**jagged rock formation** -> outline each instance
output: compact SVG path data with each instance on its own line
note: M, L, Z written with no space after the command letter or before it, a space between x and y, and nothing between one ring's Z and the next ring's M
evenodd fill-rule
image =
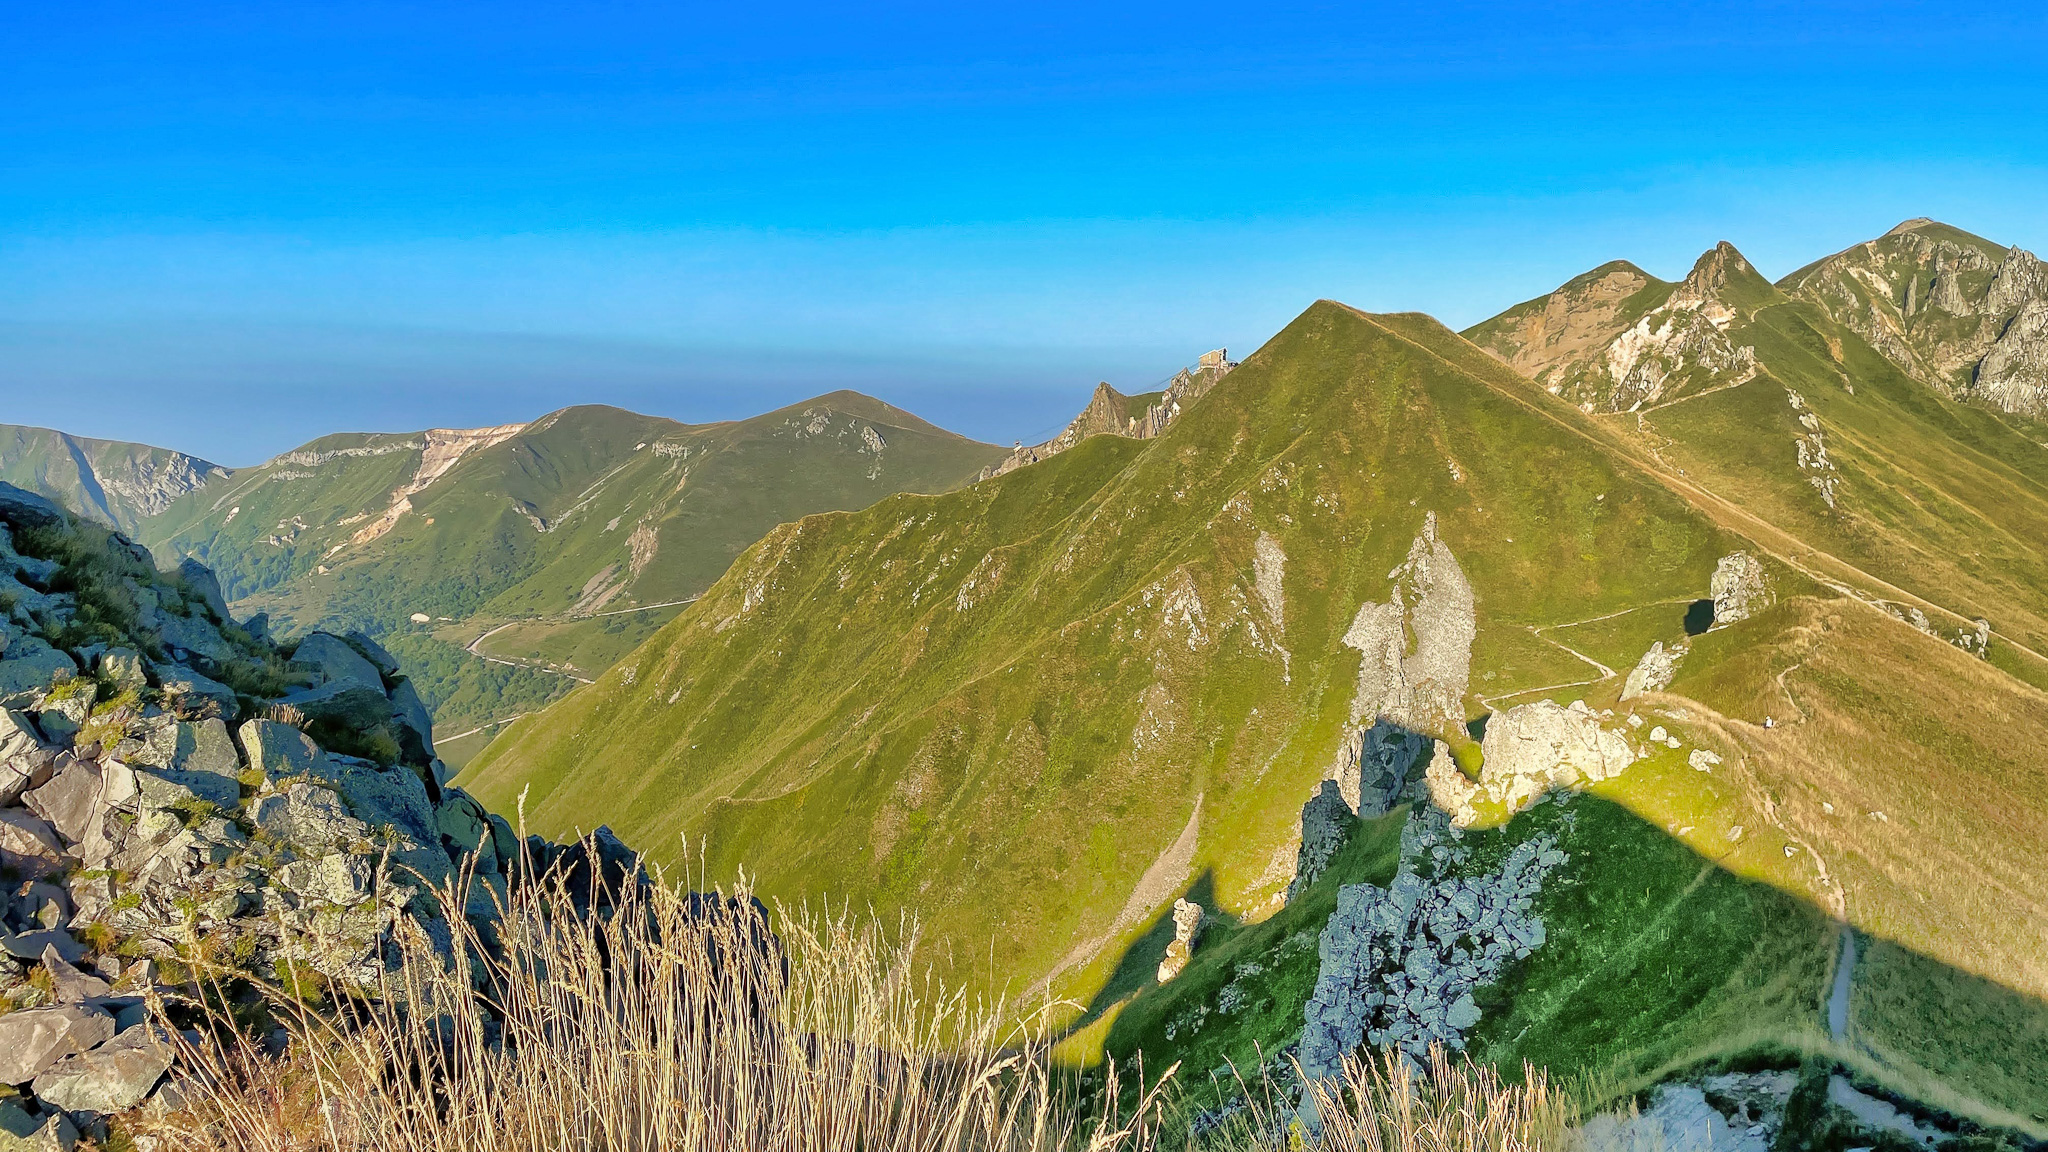
M1702 256L1684 280L1675 285L1649 277L1625 261L1613 263L1577 278L1548 295L1521 305L1465 333L1475 343L1587 412L1630 412L1715 385L1745 382L1759 370L1754 347L1736 342L1729 330L1769 287L1733 246L1723 242Z
M1105 382L1100 382L1086 407L1056 438L1034 446L1017 445L1007 458L982 470L977 480L987 480L1063 452L1091 436L1107 434L1147 440L1159 435L1187 406L1202 396L1238 364L1229 360L1225 348L1204 353L1194 367L1180 370L1161 392L1125 395Z
M1432 800L1459 828L1473 825L1487 808L1510 814L1523 810L1553 788L1577 788L1617 776L1638 758L1622 735L1603 728L1600 718L1578 701L1565 708L1547 699L1497 712L1489 719L1481 746L1482 764L1478 780L1473 782L1459 768L1446 745L1439 741L1425 777Z
M1469 682L1472 644L1476 634L1476 603L1472 588L1451 550L1438 536L1435 513L1430 512L1403 563L1388 574L1395 585L1388 603L1368 602L1360 607L1342 641L1363 653L1352 709L1353 722L1382 720L1419 732L1440 732L1464 724L1464 698Z
M1789 295L1813 302L1835 320L1854 331L1910 375L1954 397L1972 399L2004 411L2038 416L2048 414L2048 270L2030 251L2005 247L1928 219L1904 221L1882 237L1858 245L1793 273L1779 284Z
M0 479L69 507L101 523L132 533L142 522L166 510L175 500L230 472L217 464L179 452L138 444L87 438L42 428L0 425Z
M451 917L491 918L522 850L508 825L447 783L424 711L390 655L363 636L312 635L288 652L234 624L209 573L188 562L176 574L155 571L146 552L119 536L73 523L55 506L0 484L0 684L0 865L11 879L0 908L0 995L12 1010L0 1017L0 1077L32 1086L33 1098L0 1118L10 1136L36 1131L61 1146L63 1133L142 1102L170 1069L171 1050L141 1005L165 974L209 963L268 977L299 964L340 985L370 991L395 959L394 932L419 931L446 945ZM437 890L465 869L476 882L463 907L448 907ZM536 844L526 857L553 861L556 852Z
M1543 945L1546 931L1532 908L1545 874L1567 860L1547 836L1517 844L1496 871L1469 875L1470 854L1441 812L1424 809L1413 814L1404 828L1400 871L1386 889L1364 884L1344 886L1319 942L1320 967L1314 992L1307 1005L1298 1058L1303 1076L1312 1081L1338 1074L1343 1058L1363 1044L1397 1048L1411 1058L1424 1058L1433 1043L1462 1050L1464 1033L1482 1018L1472 992L1496 981L1507 964Z
M1175 978L1191 962L1193 949L1205 920L1205 912L1200 906L1184 898L1176 899L1172 912L1175 934L1156 973L1159 983L1166 983Z
M1689 649L1685 644L1675 644L1667 650L1661 641L1653 641L1649 649L1625 679L1620 699L1628 700L1647 692L1661 691L1670 684L1676 673L1679 662Z
M1313 884L1348 838L1358 819L1336 781L1325 779L1303 808L1301 818L1301 843L1298 850L1294 875L1285 892L1285 900L1290 901Z
M1746 552L1739 551L1720 558L1711 580L1710 591L1714 604L1714 624L1719 625L1731 624L1746 619L1769 606L1775 599L1766 570L1758 559Z

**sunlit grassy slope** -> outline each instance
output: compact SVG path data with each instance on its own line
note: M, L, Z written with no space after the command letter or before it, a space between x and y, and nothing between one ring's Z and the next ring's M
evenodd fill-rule
M1314 959L1299 946L1328 890L1278 911L1302 802L1330 760L1350 705L1358 656L1339 641L1360 603L1387 597L1390 573L1431 511L1479 597L1469 714L1541 696L1615 706L1622 676L1651 639L1675 642L1719 555L1743 546L1767 558L1782 604L1759 618L1697 638L1672 689L1627 706L1682 737L1576 807L1576 876L1547 898L1564 944L1510 975L1478 1035L1484 1052L1637 1083L1689 1063L1757 1048L1830 1050L1883 1080L1981 1118L2030 1123L2045 1076L2038 939L2048 917L2037 864L2048 808L2039 770L2048 730L2032 654L2040 573L2028 563L2045 507L2039 466L2004 424L1935 396L1759 278L1725 290L1762 369L1740 384L1688 378L1676 404L1601 416L1564 402L1423 316L1368 316L1325 301L1306 312L1152 443L1097 437L1052 460L943 497L894 497L856 514L813 517L777 530L624 664L485 749L463 783L551 832L607 822L640 845L758 871L764 891L857 893L920 913L960 967L998 982L1044 981L1093 1005L1073 1048L1233 1060L1292 1032ZM1217 991L1252 954L1278 959L1263 993L1273 1011L1186 1050L1162 1034L1190 998ZM1149 982L1166 906L1191 890L1226 917L1212 954L1163 992ZM1819 1010L1843 918L1879 939L1858 969L1856 1020L1847 1042L1828 1040ZM1796 463L1791 389L1823 427L1841 478L1832 510ZM1285 550L1284 611L1276 619L1253 589L1253 543L1264 532ZM1979 612L1997 625L1989 663L1945 642ZM1336 878L1384 878L1385 839L1355 847ZM1883 613L1882 605L1927 610L1938 638ZM1952 998L1965 1032L1901 988ZM1724 757L1710 772L1687 762L1698 747Z
M516 727L472 763L464 783L507 811L525 789L529 819L548 831L606 823L662 856L704 849L717 864L757 869L766 892L848 891L919 911L977 967L1091 993L1159 898L1132 899L1147 868L1168 897L1205 869L1223 906L1254 915L1284 882L1300 804L1331 758L1350 707L1358 656L1338 642L1362 601L1387 597L1389 576L1432 511L1478 592L1481 650L1473 674L1487 693L1540 685L1583 664L1563 651L1492 660L1487 636L1702 595L1715 562L1734 542L1665 488L1585 438L1586 421L1423 316L1370 316L1324 302L1301 316L1155 442L1098 437L1048 462L939 498L894 497L853 515L814 517L773 532L678 620L596 684ZM1252 589L1252 545L1266 531L1286 552L1284 616L1276 624Z

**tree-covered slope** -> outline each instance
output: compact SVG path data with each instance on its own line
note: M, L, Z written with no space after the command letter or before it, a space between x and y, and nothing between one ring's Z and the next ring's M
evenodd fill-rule
M153 446L75 436L55 430L0 424L0 480L51 499L91 519L129 533L191 491L227 475L226 469L196 457Z

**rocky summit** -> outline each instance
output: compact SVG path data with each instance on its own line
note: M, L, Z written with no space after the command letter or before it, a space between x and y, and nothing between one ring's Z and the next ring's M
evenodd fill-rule
M9 485L0 488L0 869L7 879L0 921L0 1081L27 1089L0 1105L0 1147L64 1147L109 1114L178 1097L174 1042L150 1007L238 973L272 981L295 971L337 987L373 991L396 959L395 935L421 932L452 959L450 918L493 918L520 859L553 859L547 845L516 845L511 827L447 781L424 710L396 660L365 636L316 633L284 646L228 616L219 587L205 568L189 562L165 572L127 538Z

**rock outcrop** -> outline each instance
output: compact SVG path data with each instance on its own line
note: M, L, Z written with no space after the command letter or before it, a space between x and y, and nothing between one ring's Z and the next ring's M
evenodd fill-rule
M397 958L397 932L450 941L450 917L492 918L496 904L486 897L448 908L437 890L463 872L474 875L474 892L502 894L523 853L510 828L453 787L432 751L431 725L394 659L365 636L311 635L289 654L227 619L217 584L195 565L160 574L130 542L0 484L0 609L5 609L0 708L0 858L10 885L0 900L0 999L0 1082L31 1085L33 1096L0 1121L40 1134L59 1131L54 1115L79 1128L144 1101L166 1075L173 1049L140 1008L163 972L211 964L271 979L291 964L338 985L371 991ZM596 862L584 862L593 893L638 875L637 858L603 832ZM536 843L522 857L575 871L574 852Z
M1192 952L1205 919L1205 912L1199 905L1183 898L1176 900L1172 912L1175 934L1156 973L1159 983L1166 983L1178 976L1192 959Z
M1497 712L1488 720L1481 746L1482 764L1477 781L1467 778L1443 743L1438 741L1425 777L1432 800L1461 828L1479 821L1483 808L1503 815L1521 811L1554 788L1579 788L1617 776L1636 760L1636 755L1622 734L1605 729L1599 717L1577 701L1567 708L1547 699Z
M1669 650L1659 641L1653 641L1650 647L1625 679L1620 699L1628 700L1647 692L1660 691L1669 686L1675 675L1679 663L1688 650L1685 644L1674 644Z
M1363 1044L1396 1048L1412 1059L1424 1059L1433 1043L1462 1050L1464 1034L1482 1018L1473 993L1497 980L1507 964L1544 945L1545 929L1532 909L1545 875L1567 859L1548 837L1536 837L1513 847L1497 869L1475 873L1470 869L1471 855L1441 812L1418 809L1404 829L1402 864L1387 889L1364 884L1344 886L1319 941L1320 966L1314 992L1305 1009L1304 1029L1297 1055L1303 1077L1313 1081L1339 1074L1343 1058Z
M1749 618L1774 603L1775 599L1766 570L1758 559L1746 552L1737 551L1721 558L1711 579L1710 593L1714 603L1714 624L1718 626L1737 622Z
M1464 697L1469 683L1472 644L1476 636L1476 600L1470 584L1451 549L1439 538L1435 513L1430 512L1403 563L1388 573L1395 586L1387 603L1368 602L1360 607L1342 641L1363 653L1352 708L1352 723L1389 722L1415 732L1441 732L1464 724Z

